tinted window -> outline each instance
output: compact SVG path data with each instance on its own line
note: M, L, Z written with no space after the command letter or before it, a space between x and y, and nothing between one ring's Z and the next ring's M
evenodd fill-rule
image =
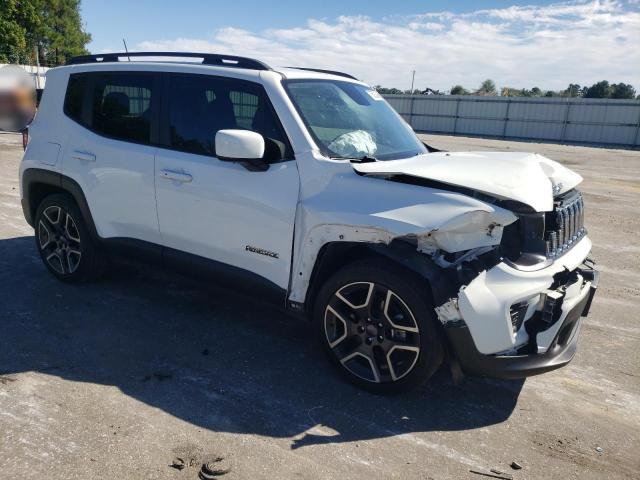
M153 89L153 79L151 75L115 73L94 75L94 85L92 101L91 129L101 134L120 139L144 143L150 142L151 120L151 106L154 98Z
M285 152L286 139L264 91L261 86L250 82L194 75L171 75L169 79L169 136L170 146L188 152L206 155L215 155L215 134L220 129L245 129L255 131L270 139L279 143Z
M81 75L75 74L70 76L65 97L64 109L64 113L71 118L81 123L82 123L82 109L86 91L88 86L88 80L86 75Z

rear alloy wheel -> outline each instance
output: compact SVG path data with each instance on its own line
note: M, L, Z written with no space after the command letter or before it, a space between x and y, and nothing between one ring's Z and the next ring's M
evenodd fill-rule
M40 249L43 258L50 268L61 275L72 274L78 269L82 257L80 233L73 217L59 205L52 205L44 209L37 225L37 236Z
M320 292L316 306L316 320L320 325L320 335L330 356L348 378L361 386L376 391L402 390L416 386L428 379L439 365L442 359L442 347L439 332L435 325L433 310L426 298L426 284L419 282L423 289L416 290L415 278L410 274L399 269L394 264L381 261L365 261L348 266L336 274Z
M104 258L97 249L85 225L79 210L72 198L64 194L54 194L45 198L38 207L35 218L35 232L36 246L47 269L59 279L65 281L82 281L97 277L102 273L104 266Z

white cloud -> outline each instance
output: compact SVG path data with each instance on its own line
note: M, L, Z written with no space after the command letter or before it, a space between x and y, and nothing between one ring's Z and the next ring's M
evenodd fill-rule
M273 65L315 67L349 72L371 84L409 88L412 70L416 69L416 87L447 89L458 83L474 89L484 78L492 78L501 86L526 87L538 86L544 89L561 89L570 83L590 84L602 79L630 83L640 90L640 8L637 1L594 0L566 2L544 6L516 6L457 14L449 12L436 12L375 20L365 16L342 16L330 22L312 19L300 27L252 32L230 26L217 30L210 39L183 38L150 40L136 45L139 50L153 50L219 52L255 57Z

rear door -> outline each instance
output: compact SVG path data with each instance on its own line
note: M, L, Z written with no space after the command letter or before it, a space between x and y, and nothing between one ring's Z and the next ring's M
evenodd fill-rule
M69 135L64 152L62 172L79 183L85 195L99 235L104 238L128 238L159 244L160 239L156 210L154 176L154 156L157 148L152 145L157 137L157 98L159 94L160 75L146 72L92 72L75 74L70 76L64 108Z
M156 157L156 186L159 222L163 245L181 252L186 252L228 267L229 273L249 272L284 290L288 287L295 215L299 188L298 170L286 137L263 87L256 83L232 78L185 74L167 74L165 79L166 91L166 112L162 117L166 123L165 148L159 148ZM246 129L255 131L280 144L285 154L281 161L271 164L266 171L250 171L238 163L219 160L215 153L215 133L222 129Z

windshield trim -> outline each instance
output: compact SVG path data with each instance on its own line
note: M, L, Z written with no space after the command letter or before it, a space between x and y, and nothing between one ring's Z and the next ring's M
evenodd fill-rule
M307 78L303 79L282 79L281 81L284 89L289 99L294 106L307 131L314 141L319 151L329 159L350 161L353 158L340 156L330 151L319 138L311 127L296 100L289 90L288 85L292 83L309 83L313 82L334 83L345 83L358 85L365 88L369 88L373 90L370 86L360 82L344 80ZM424 146L424 151L415 150L407 150L391 154L375 155L376 161L394 160L412 157L428 152ZM390 107L393 113L397 116L399 121L406 123L396 110ZM417 136L416 137L420 145L424 145Z

